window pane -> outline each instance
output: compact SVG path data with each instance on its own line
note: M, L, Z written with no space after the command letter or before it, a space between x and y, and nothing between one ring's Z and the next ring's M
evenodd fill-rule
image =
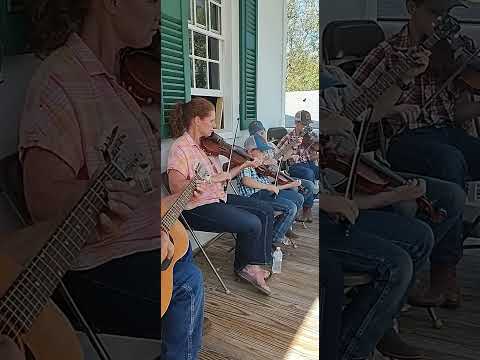
M209 55L209 59L215 60L219 60L219 40L211 37L209 37L208 40Z
M209 75L210 89L213 89L220 90L220 77L219 64L217 63L209 63Z
M196 0L196 23L202 25L206 26L207 25L206 18L206 0Z
M215 4L211 3L210 6L210 29L217 32L221 33L221 8Z
M206 35L201 34L196 32L194 32L194 55L205 58L207 57L206 42Z
M195 76L196 88L207 88L207 62L203 60L195 60Z
M189 54L192 55L192 33L194 32L190 31L189 34Z
M190 63L191 79L191 87L193 88L195 87L194 80L193 64L193 60L194 59L190 58Z

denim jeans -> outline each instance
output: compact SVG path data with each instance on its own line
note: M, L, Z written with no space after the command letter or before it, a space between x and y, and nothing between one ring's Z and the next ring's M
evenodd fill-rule
M194 230L219 233L224 232L237 233L237 239L235 252L234 271L240 271L247 265L271 265L272 261L271 249L272 245L273 213L273 208L269 203L255 199L232 194L228 194L227 203L222 202L203 205L193 209L183 211L186 220Z
M303 196L300 194L292 190L281 190L276 198L274 194L266 190L261 190L251 195L251 197L260 200L265 201L270 203L274 211L279 211L283 212L275 222L273 229L273 243L280 243L284 238L286 233L292 225L295 219L298 209L298 205L303 206Z
M414 218L384 211L370 210L362 210L356 222L350 229L350 236L346 238L344 225L337 224L324 212L320 211L320 236L321 248L327 248L342 265L345 271L366 272L373 276L373 283L360 287L358 294L342 313L342 328L340 340L341 360L365 359L374 349L380 338L392 328L393 320L399 313L406 299L407 290L414 284L414 275L426 262L433 246L433 234L428 224Z
M314 189L315 185L312 181L304 179L298 178L294 178L301 181L301 184L304 189L304 191L300 193L302 194L304 199L303 206L304 207L308 208L312 208L314 203L315 196Z
M424 175L453 182L464 188L467 174L474 179L480 179L480 139L469 135L461 128L437 128L429 127L405 131L393 139L390 144L387 155L387 159L395 170Z
M68 272L64 279L65 284L83 314L98 332L126 336L157 339L162 339L162 347L159 351L161 360L180 360L195 359L201 345L203 314L203 301L204 297L202 275L200 271L191 261L191 250L174 266L174 285L172 301L164 317L160 321L160 283L159 278L160 250L138 253L114 260L90 270ZM54 299L70 319L75 319L63 301L55 294Z
M191 247L189 247L187 254L175 264L173 275L173 293L171 302L167 311L162 319L162 347L160 359L164 360L196 360L202 344L202 334L204 311L204 298L203 279L201 271L193 264Z
M344 298L343 287L343 273L342 268L337 259L326 249L321 248L320 251L320 340L320 359L339 360L339 342L341 326L342 310L342 306Z
M294 164L289 167L289 173L292 177L309 180L314 183L316 179L319 180L319 167L312 161L307 162L302 162Z
M430 259L431 264L446 265L456 265L461 259L463 255L463 217L466 195L463 189L455 183L429 177L406 173L398 173L405 178L423 178L426 182L426 197L433 202L436 209L445 209L447 216L444 221L437 223L432 222L430 218L423 216L420 218L429 224L433 231L435 238L435 244Z

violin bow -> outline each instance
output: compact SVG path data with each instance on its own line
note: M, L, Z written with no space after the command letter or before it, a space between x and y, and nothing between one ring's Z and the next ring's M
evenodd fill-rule
M230 172L232 155L233 155L233 150L235 145L237 133L239 126L240 121L240 117L237 117L237 122L234 134L233 142L231 147L230 152L228 163L227 172L228 173ZM227 191L228 186L231 179L229 181L228 179L225 185L224 190L225 191Z
M369 105L367 108L368 115L362 120L359 135L357 141L355 150L350 168L347 184L346 190L344 195L345 199L353 200L353 196L356 185L356 181L357 177L356 170L358 166L361 154L364 146L369 125L373 116L374 109L373 105ZM350 230L351 224L346 220L346 230L345 234L348 238L350 235Z
M275 186L277 186L278 182L278 178L280 170L283 157L283 155L279 158L276 172L275 181ZM274 199L277 198L277 194L274 194Z

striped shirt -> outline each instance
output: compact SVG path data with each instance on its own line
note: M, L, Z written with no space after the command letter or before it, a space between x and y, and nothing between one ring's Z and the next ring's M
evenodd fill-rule
M30 83L19 128L19 149L21 162L28 149L34 147L43 149L54 154L70 167L78 180L88 180L98 170L105 166L105 162L99 149L115 126L119 126L119 132L128 135L123 148L129 153L141 153L145 158L145 162L153 168L160 168L160 153L157 142L148 122L143 116L140 108L127 91L119 85L114 76L108 73L100 61L77 34L73 34L64 45L43 61ZM142 204L130 219L120 226L120 235L98 235L83 248L74 269L83 270L95 267L111 260L139 252L152 250L160 248L160 213L159 204Z
M182 136L175 140L170 149L168 158L167 171L174 170L178 171L185 179L190 180L194 177L197 166L200 163L200 171L205 172L209 175L213 176L222 172L222 167L218 157L208 156L201 147L196 144L189 134L186 131ZM207 190L197 196L187 205L186 209L191 209L200 206L212 203L216 203L221 200L226 202L227 196L222 183L211 183Z

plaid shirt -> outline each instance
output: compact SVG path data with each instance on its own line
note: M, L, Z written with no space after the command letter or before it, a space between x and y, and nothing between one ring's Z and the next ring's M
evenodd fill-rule
M241 180L245 177L249 177L256 181L266 184L271 184L270 180L266 177L262 175L259 175L253 167L249 167L242 169L237 179L237 187L240 195L247 197L249 197L255 193L260 190L251 187L245 186Z
M368 55L355 73L353 77L358 85L367 86L371 86L376 81L379 74L389 71L398 61L396 54L400 51L404 52L411 47L415 46L409 38L409 29L408 24L403 27L401 31L388 40L383 42ZM427 108L424 114L417 119L409 120L405 125L407 128L412 129L429 126L450 126L455 124L455 105L457 101L462 95L459 88L452 84L439 94ZM413 86L408 90L403 92L397 103L398 104L411 104L418 105L421 109L431 96L443 85L442 81L435 77L430 69L415 78ZM398 124L392 124L398 132Z
M294 146L293 149L293 155L297 155L300 157L299 158L296 162L292 159L289 160L290 164L302 163L310 161L310 155L309 151L306 151L304 147L302 145L298 146ZM286 143L291 143L291 142L295 143L298 136L295 132L295 128L293 130L283 137L279 142L277 146L280 150Z

